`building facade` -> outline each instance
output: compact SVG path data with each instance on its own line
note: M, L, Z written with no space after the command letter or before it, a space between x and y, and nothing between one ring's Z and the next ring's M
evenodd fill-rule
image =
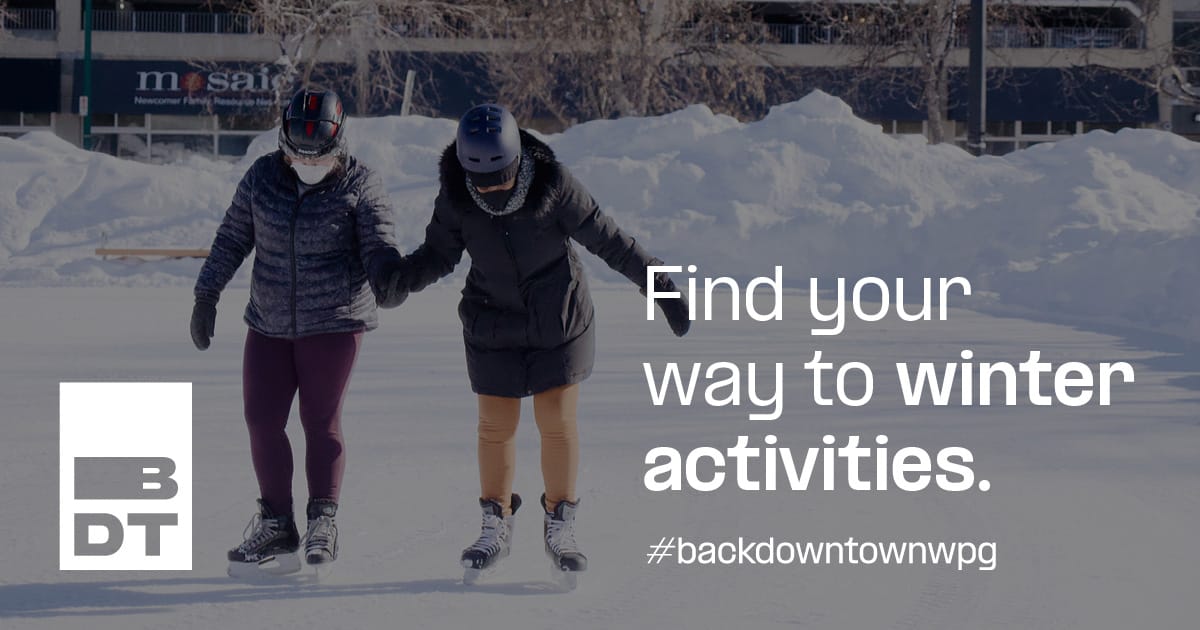
M82 106L92 115L93 148L125 156L152 158L183 149L230 157L244 153L251 137L274 125L280 44L261 34L252 18L198 0L96 1L94 6L90 98L84 104L84 18L81 0L10 0L0 38L0 67L18 88L0 92L0 134L13 135L45 127L77 145L83 142ZM1148 11L1143 3L1130 0L1015 0L1025 9L1019 22L994 21L988 28L988 65L998 74L988 93L988 151L1000 153L1090 130L1134 126L1169 127L1183 115L1179 101L1158 95L1156 74L1171 63L1174 41L1181 32L1168 0ZM856 80L850 61L862 43L853 39L848 20L871 20L879 0L793 1L744 3L760 28L777 80L779 103L816 87L837 94ZM426 113L453 116L489 96L486 81L473 54L495 48L497 41L452 34L427 24L412 23L395 30L406 34L393 40L368 42L364 48L400 51L399 62L429 69L432 84ZM922 133L929 124L911 92L859 90L851 103L860 116L878 122L888 133ZM949 58L951 87L946 136L965 140L966 31L956 35ZM318 55L321 65L331 72L363 55L364 42L352 38L324 43ZM373 110L350 105L353 112L390 113L393 109ZM1200 112L1193 112L1200 131Z

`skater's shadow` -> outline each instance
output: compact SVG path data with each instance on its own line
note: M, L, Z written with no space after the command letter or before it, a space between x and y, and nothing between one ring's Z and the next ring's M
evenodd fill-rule
M460 580L446 579L431 579L429 580L418 580L402 583L394 583L398 587L396 592L415 594L436 593L483 593L517 595L540 595L560 593L566 592L562 588L550 582L544 581L530 581L498 582L465 586Z
M255 602L404 594L455 593L485 593L515 595L544 595L564 592L551 582L525 581L503 582L465 586L457 579L432 579L398 582L317 584L294 579L273 581L235 581L225 577L181 577L175 578L0 585L0 619L12 617L36 618L139 614L167 612L178 607L207 604L232 605Z

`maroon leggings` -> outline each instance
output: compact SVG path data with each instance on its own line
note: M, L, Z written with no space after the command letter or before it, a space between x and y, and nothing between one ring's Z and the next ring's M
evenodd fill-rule
M244 411L250 437L252 459L262 498L275 512L291 513L293 464L291 446L285 431L293 400L299 390L299 411L306 442L306 472L310 497L337 500L344 468L344 447L341 429L341 410L350 377L362 339L362 332L324 334L294 339L272 338L250 330L246 338L243 366Z

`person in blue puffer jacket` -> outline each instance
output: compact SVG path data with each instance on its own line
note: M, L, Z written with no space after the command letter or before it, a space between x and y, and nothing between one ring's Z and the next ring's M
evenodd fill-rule
M337 555L336 514L345 459L339 415L364 332L378 327L376 305L395 306L404 298L388 298L381 276L400 256L394 240L392 212L377 176L344 149L344 111L339 97L332 91L303 90L294 96L283 117L279 138L280 149L256 160L240 182L195 285L191 335L198 350L208 349L214 330L217 303L221 292L252 249L255 253L249 302L243 317L248 327L243 362L243 401L253 463L261 494L259 510L241 545L229 551L230 573L268 569L278 573L298 570L300 540L293 515L291 447L284 429L298 391L306 445L306 470L309 489L308 531L304 538L306 560L312 565L335 560Z

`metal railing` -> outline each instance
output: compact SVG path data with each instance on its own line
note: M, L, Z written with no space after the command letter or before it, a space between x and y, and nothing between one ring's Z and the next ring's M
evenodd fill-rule
M189 12L96 10L94 17L94 29L100 31L186 33L254 34L262 32L252 15L241 14ZM436 21L411 18L396 18L389 23L390 31L401 37L428 39L444 39L481 37L486 34L495 37L508 37L507 29L501 28L488 32L463 20Z
M498 23L489 22L483 23L477 20L455 17L437 20L407 16L389 18L387 26L391 33L401 37L417 39L510 39L514 37L514 27L519 25L522 18L512 17Z
M780 44L811 45L836 44L849 44L851 34L840 26L832 25L800 24L767 24L767 43Z
M1052 48L1057 49L1080 48L1107 48L1138 49L1145 48L1144 30L1139 28L1082 28L1078 27L1060 28L997 27L989 30L987 45L994 48ZM966 47L968 43L968 36L965 31L958 34L955 44L960 47Z
M0 11L3 15L2 30L54 31L57 27L57 17L55 9L35 8L8 8Z
M438 20L420 19L413 17L397 17L388 22L389 29L400 37L423 39L451 39L471 36L474 30L470 24L464 20L452 20L444 21Z
M98 31L185 33L248 34L261 32L252 16L243 14L187 12L96 10L93 28ZM1133 49L1145 47L1145 31L1140 28L1032 28L1016 26L998 26L988 29L988 46L995 48L1116 48ZM765 24L765 43L792 45L853 45L865 42L887 45L907 40L912 34L893 29L856 26L805 24ZM389 24L396 35L413 38L512 37L504 25L485 33L477 26L458 20L448 22L407 19L398 19ZM5 29L53 30L56 25L55 11L51 9L10 9L4 23ZM965 31L955 32L953 45L964 48L968 43Z
M1033 28L1014 26L999 26L988 29L988 46L995 48L1110 48L1139 49L1145 47L1145 34L1142 28ZM876 45L892 45L909 39L911 34L890 29L854 26L803 24L767 24L767 42L775 44L806 45L854 45L869 42ZM966 47L969 40L965 31L957 31L954 36L953 46Z
M1145 34L1144 29L1136 28L1046 28L1040 30L1041 41L1049 43L1046 47L1057 48L1118 48L1133 49L1145 48Z
M94 14L94 30L101 31L175 33L218 34L247 34L259 32L251 16L243 14L187 12L96 10Z

